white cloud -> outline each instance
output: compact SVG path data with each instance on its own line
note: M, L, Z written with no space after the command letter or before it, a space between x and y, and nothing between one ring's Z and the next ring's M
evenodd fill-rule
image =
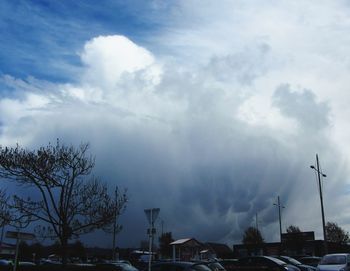
M148 71L143 75L146 80L153 80L152 76L157 76L155 69L148 69L155 61L153 55L147 50L137 45L125 37L123 36L100 36L91 40L85 44L83 52L81 54L81 60L87 67L86 72L82 79L83 81L104 88L115 88L122 76L126 76L129 74L134 74L145 69Z
M46 96L33 94L34 93L28 93L23 100L11 99L7 98L0 100L0 113L3 124L10 126L14 125L16 123L23 118L35 116L41 113L41 109L42 110L48 107L49 100Z

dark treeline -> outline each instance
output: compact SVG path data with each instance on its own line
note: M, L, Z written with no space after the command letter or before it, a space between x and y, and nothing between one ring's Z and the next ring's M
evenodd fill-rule
M21 242L19 248L19 258L23 261L32 261L39 262L40 259L47 258L51 255L62 255L62 249L59 243L55 243L50 245L45 246L40 243L27 244L26 242ZM67 254L68 254L70 258L76 258L85 259L87 255L86 253L86 249L81 242L77 240L76 242L68 244Z

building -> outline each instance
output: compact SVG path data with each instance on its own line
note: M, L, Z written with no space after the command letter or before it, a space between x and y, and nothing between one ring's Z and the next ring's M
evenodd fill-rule
M216 258L225 259L229 259L233 257L233 252L230 247L225 244L224 244L208 242L203 245L204 247L204 249L200 251L200 258L203 259L212 259Z
M200 252L203 248L203 244L197 241L196 239L192 238L186 238L184 239L180 239L170 243L173 249L173 259L174 261L179 260L184 261L195 260L199 260L200 258Z
M314 232L298 232L296 233L286 233L282 234L282 242L265 243L257 244L248 244L234 245L233 249L235 257L239 257L259 255L279 255L300 256L304 255L315 256L323 256L325 252L324 240L315 240ZM327 242L328 253L342 253L340 252L349 253L350 251L350 246L346 244L341 244L337 243Z

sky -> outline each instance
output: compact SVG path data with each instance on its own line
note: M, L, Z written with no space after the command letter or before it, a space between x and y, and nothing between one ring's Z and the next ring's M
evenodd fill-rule
M161 208L156 225L159 231L171 231L175 239L193 237L200 241L222 242L230 245L240 243L245 229L255 225L257 213L259 229L267 242L279 241L278 209L274 205L279 195L282 203L282 228L294 224L304 231L315 231L316 239L323 239L319 193L315 173L309 166L315 164L315 154L319 155L322 171L328 176L322 181L326 221L332 221L350 232L350 182L349 178L350 132L349 116L350 86L350 3L344 0L277 1L239 0L181 0L177 1L143 0L105 0L97 1L2 0L0 6L0 145L5 146L21 145L31 150L59 139L66 145L90 142L90 152L97 158L94 174L109 184L112 194L116 185L127 189L130 198L126 211L119 219L124 228L117 238L120 247L138 247L141 240L147 240L147 220L143 210L147 208ZM81 238L86 245L111 246L111 235L100 232Z

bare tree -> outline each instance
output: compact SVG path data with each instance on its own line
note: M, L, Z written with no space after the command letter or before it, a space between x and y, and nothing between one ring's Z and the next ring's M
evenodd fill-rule
M0 189L0 222L1 232L0 241L0 245L1 247L3 243L4 233L5 226L10 224L11 220L12 220L11 215L10 209L7 204L9 198L5 190Z
M260 231L257 228L253 227L248 227L245 231L243 236L242 243L245 244L260 244L264 243L264 240L262 236Z
M174 240L172 237L172 232L164 232L159 238L159 249L163 258L170 258L172 254L172 246L170 245Z
M39 226L38 231L42 236L56 238L60 243L63 252L62 257L64 265L67 259L66 251L69 240L82 234L91 232L96 229L100 229L113 223L115 219L115 214L125 207L128 199L125 191L116 200L108 194L107 185L90 175L95 163L95 159L87 153L89 144L82 144L78 147L61 145L58 140L55 146L50 144L35 150L28 150L19 146L13 147L0 147L0 177L15 181L20 185L26 188L33 188L39 196L35 199L22 197L17 195L14 196L11 205L16 211L34 220L44 221L46 225Z
M301 231L299 227L294 225L291 225L287 227L286 230L287 233L300 233Z
M333 222L327 222L326 227L327 237L327 241L338 243L345 244L350 240L349 237L349 233L347 232L339 226L338 225L337 223Z
M7 204L9 198L5 190L1 189L0 190L0 227L7 225L11 219L11 216L9 208Z
M126 206L123 203L126 194L125 191L121 192L118 188L117 186L116 186L114 198L116 206L113 222L109 225L104 226L103 229L104 231L113 235L112 242L112 260L116 260L116 235L120 233L124 227L120 224L118 224L118 219L120 215L124 212Z

